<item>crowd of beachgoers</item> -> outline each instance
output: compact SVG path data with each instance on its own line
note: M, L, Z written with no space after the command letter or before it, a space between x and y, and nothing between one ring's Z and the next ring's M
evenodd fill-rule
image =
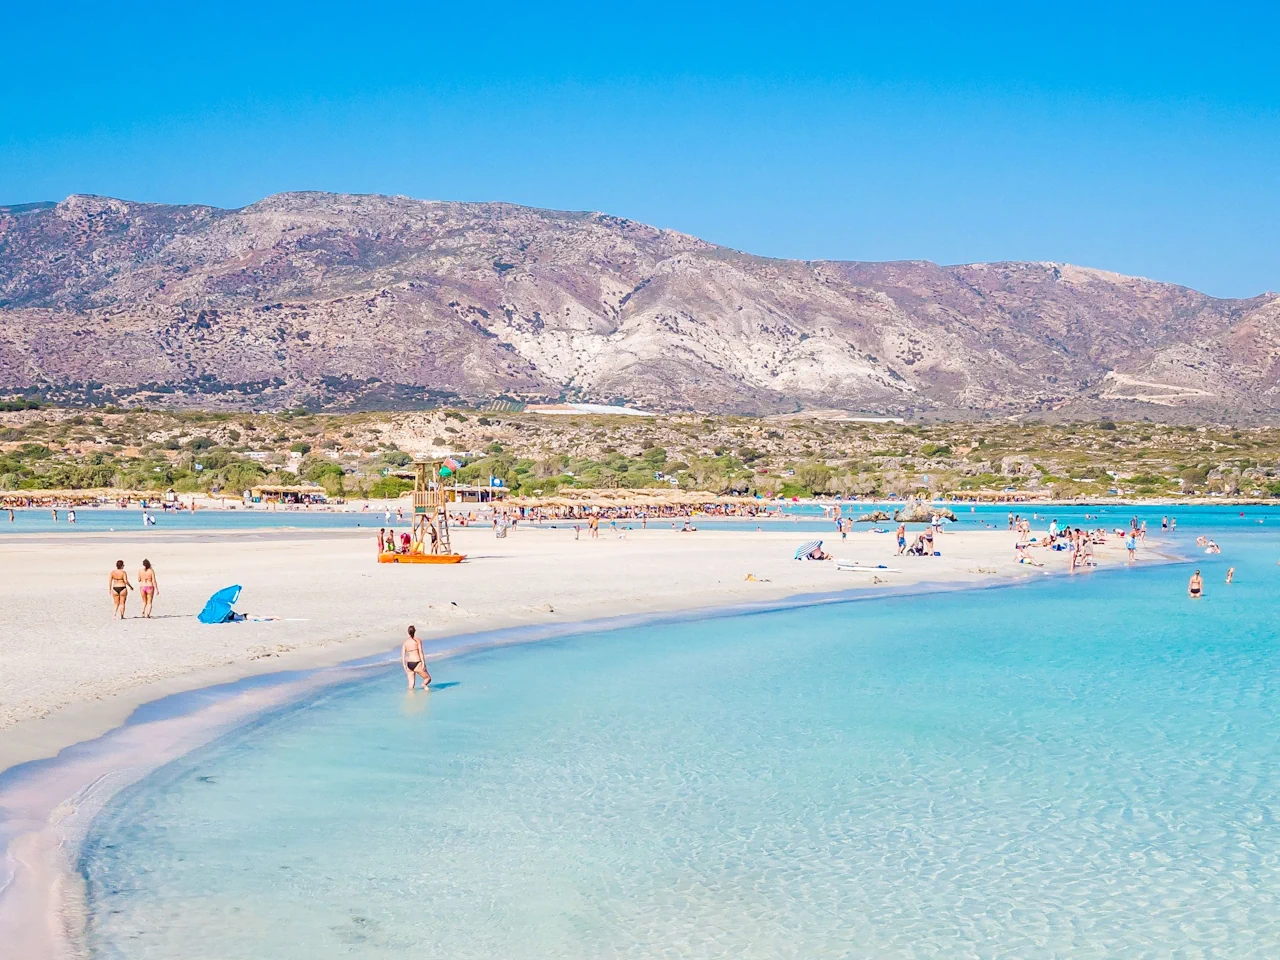
M555 506L527 506L521 505L501 506L497 508L533 522L586 520L593 516L609 520L681 519L696 516L742 519L754 519L782 516L782 506L768 502L760 505L749 504L708 502L695 504L620 504L614 505L582 504Z

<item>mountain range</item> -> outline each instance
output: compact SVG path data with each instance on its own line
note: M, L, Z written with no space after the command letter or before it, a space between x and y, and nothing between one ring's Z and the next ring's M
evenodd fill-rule
M793 261L760 257L607 214L551 211L512 205L307 192L276 195L240 209L153 204L74 194L61 202L0 207L0 393L37 393L58 400L214 408L382 408L495 401L572 400L627 403L641 407L766 414L812 409L921 416L1041 415L1264 420L1279 412L1280 294L1221 300L1180 286L1061 263L1013 262L942 266L928 262Z

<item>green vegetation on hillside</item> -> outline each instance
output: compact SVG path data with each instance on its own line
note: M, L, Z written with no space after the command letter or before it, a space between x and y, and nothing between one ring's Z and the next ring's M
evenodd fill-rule
M572 487L664 487L787 496L1040 492L1065 497L1213 495L1280 496L1280 429L1170 426L1154 424L1008 422L903 424L808 419L680 416L647 418L484 413L461 410L321 415L298 411L252 414L27 408L0 411L0 489L119 487L146 490L238 492L259 483L317 482L332 496L393 496L408 487L397 475L418 455L452 455L460 459L459 482L486 485L496 477L512 492L550 494Z

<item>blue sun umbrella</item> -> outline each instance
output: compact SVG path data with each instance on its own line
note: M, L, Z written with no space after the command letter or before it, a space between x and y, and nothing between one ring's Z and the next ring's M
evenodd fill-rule
M237 600L242 589L240 585L233 585L220 590L211 596L198 616L200 622L210 624L229 622L235 619L233 607Z

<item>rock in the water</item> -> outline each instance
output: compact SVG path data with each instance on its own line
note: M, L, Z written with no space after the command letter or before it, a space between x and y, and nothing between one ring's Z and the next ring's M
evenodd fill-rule
M889 512L881 510L877 510L864 514L860 515L855 522L875 522L888 521L893 519Z
M957 516L949 508L936 506L926 501L921 501L911 496L902 507L893 514L893 520L900 522L929 522L935 515L948 520L955 521Z

